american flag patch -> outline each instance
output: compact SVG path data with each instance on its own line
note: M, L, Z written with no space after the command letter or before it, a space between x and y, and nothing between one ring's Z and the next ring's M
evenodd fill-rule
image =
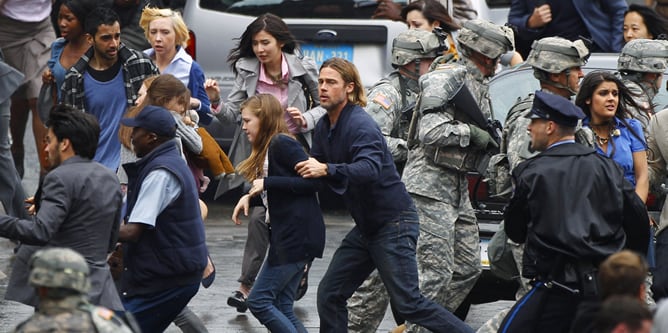
M392 106L392 102L385 96L383 94L379 94L374 97L373 102L374 102L381 105L383 108L387 110L388 109Z

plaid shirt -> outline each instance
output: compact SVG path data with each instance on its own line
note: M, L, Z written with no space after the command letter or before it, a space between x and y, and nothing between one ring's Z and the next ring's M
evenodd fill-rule
M137 93L144 79L149 76L159 74L158 69L151 60L141 52L127 48L124 44L121 44L118 53L119 59L122 63L122 68L127 99L127 107L132 106L137 97ZM68 72L65 77L65 81L61 87L62 99L63 103L70 105L85 112L85 100L83 76L94 53L93 47L91 47Z

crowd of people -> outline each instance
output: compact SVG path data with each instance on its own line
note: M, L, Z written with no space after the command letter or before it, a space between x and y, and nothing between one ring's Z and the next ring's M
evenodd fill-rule
M300 52L299 43L281 17L266 12L251 21L226 60L236 76L230 94L223 98L219 87L185 50L189 30L177 10L147 5L144 1L44 0L0 1L0 165L0 198L6 214L0 216L0 236L18 243L5 298L35 307L35 313L15 331L162 332L173 322L184 332L209 332L200 318L187 306L201 286L209 288L217 272L207 246L204 223L208 208L201 196L214 176L222 189L243 186L243 194L233 210L232 221L238 225L247 216L248 233L238 285L226 302L240 312L249 311L272 332L307 332L292 308L307 293L309 268L325 249L325 225L317 194L326 188L341 196L355 224L339 245L316 291L320 332L376 332L389 304L397 325L393 332L474 332L455 314L481 274L478 223L469 195L468 172L484 173L492 195L508 200L500 233L518 282L517 303L489 319L478 332L668 332L661 314L668 311L668 303L654 303L668 295L667 208L657 222L649 217L646 205L650 192L660 190L668 172L668 116L653 102L668 68L668 21L652 8L623 1L513 1L506 27L477 18L468 1L453 1L415 0L404 6L380 0L374 18L403 20L408 28L392 40L392 72L370 87L364 87L355 63L339 58L326 59L320 66ZM494 121L488 82L503 66L530 65L541 88L515 102L502 124ZM41 166L38 192L26 195L20 183L23 172L23 134L30 111ZM229 157L204 128L214 120L237 126ZM617 71L582 72L591 52L619 52Z

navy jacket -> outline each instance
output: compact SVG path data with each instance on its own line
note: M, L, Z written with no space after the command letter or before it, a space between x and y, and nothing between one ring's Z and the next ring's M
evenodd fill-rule
M313 145L311 151L312 156L321 162L328 164L328 176L324 178L335 193L341 194L356 224L364 235L372 235L385 224L395 222L403 211L415 210L414 204L398 174L391 154L379 126L362 107L352 104L347 104L342 111L334 127L332 127L328 116L323 116L314 129Z
M545 37L542 33L542 29L529 29L527 26L528 19L533 12L535 7L540 3L555 1L572 1L577 13L583 21L597 46L604 52L620 52L623 45L623 35L622 31L623 27L624 14L628 7L627 2L622 0L513 0L510 9L508 16L508 22L517 28L517 32L523 39L531 41Z
M298 175L294 168L297 163L309 159L303 147L298 141L286 135L275 135L271 140L268 152L268 176L264 178L264 184L267 194L269 207L268 211L270 220L270 244L267 262L273 265L277 265L306 260L310 261L322 257L325 243L325 226L316 193L322 188L322 181L318 179L305 179ZM256 196L253 200L253 205L261 204L260 196Z
M142 209L134 206L144 179L152 170L163 169L175 175L181 185L182 193L157 216L155 228L145 228L137 242L124 244L124 269L121 282L121 294L125 297L144 294L148 294L181 286L199 283L202 277L202 273L207 263L207 252L204 229L199 207L198 194L192 175L186 163L180 155L174 141L170 139L136 162L123 164L128 175L127 216L135 209Z

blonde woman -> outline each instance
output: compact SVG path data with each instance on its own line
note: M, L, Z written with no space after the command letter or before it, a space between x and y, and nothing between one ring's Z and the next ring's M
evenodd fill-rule
M199 123L203 125L209 125L213 118L210 107L210 102L204 87L205 76L201 68L185 50L189 37L188 28L179 13L167 8L163 9L152 7L147 7L143 10L139 24L144 29L145 35L150 44L151 48L144 51L155 63L161 74L171 74L178 78L191 91L190 108L198 112L200 119Z

